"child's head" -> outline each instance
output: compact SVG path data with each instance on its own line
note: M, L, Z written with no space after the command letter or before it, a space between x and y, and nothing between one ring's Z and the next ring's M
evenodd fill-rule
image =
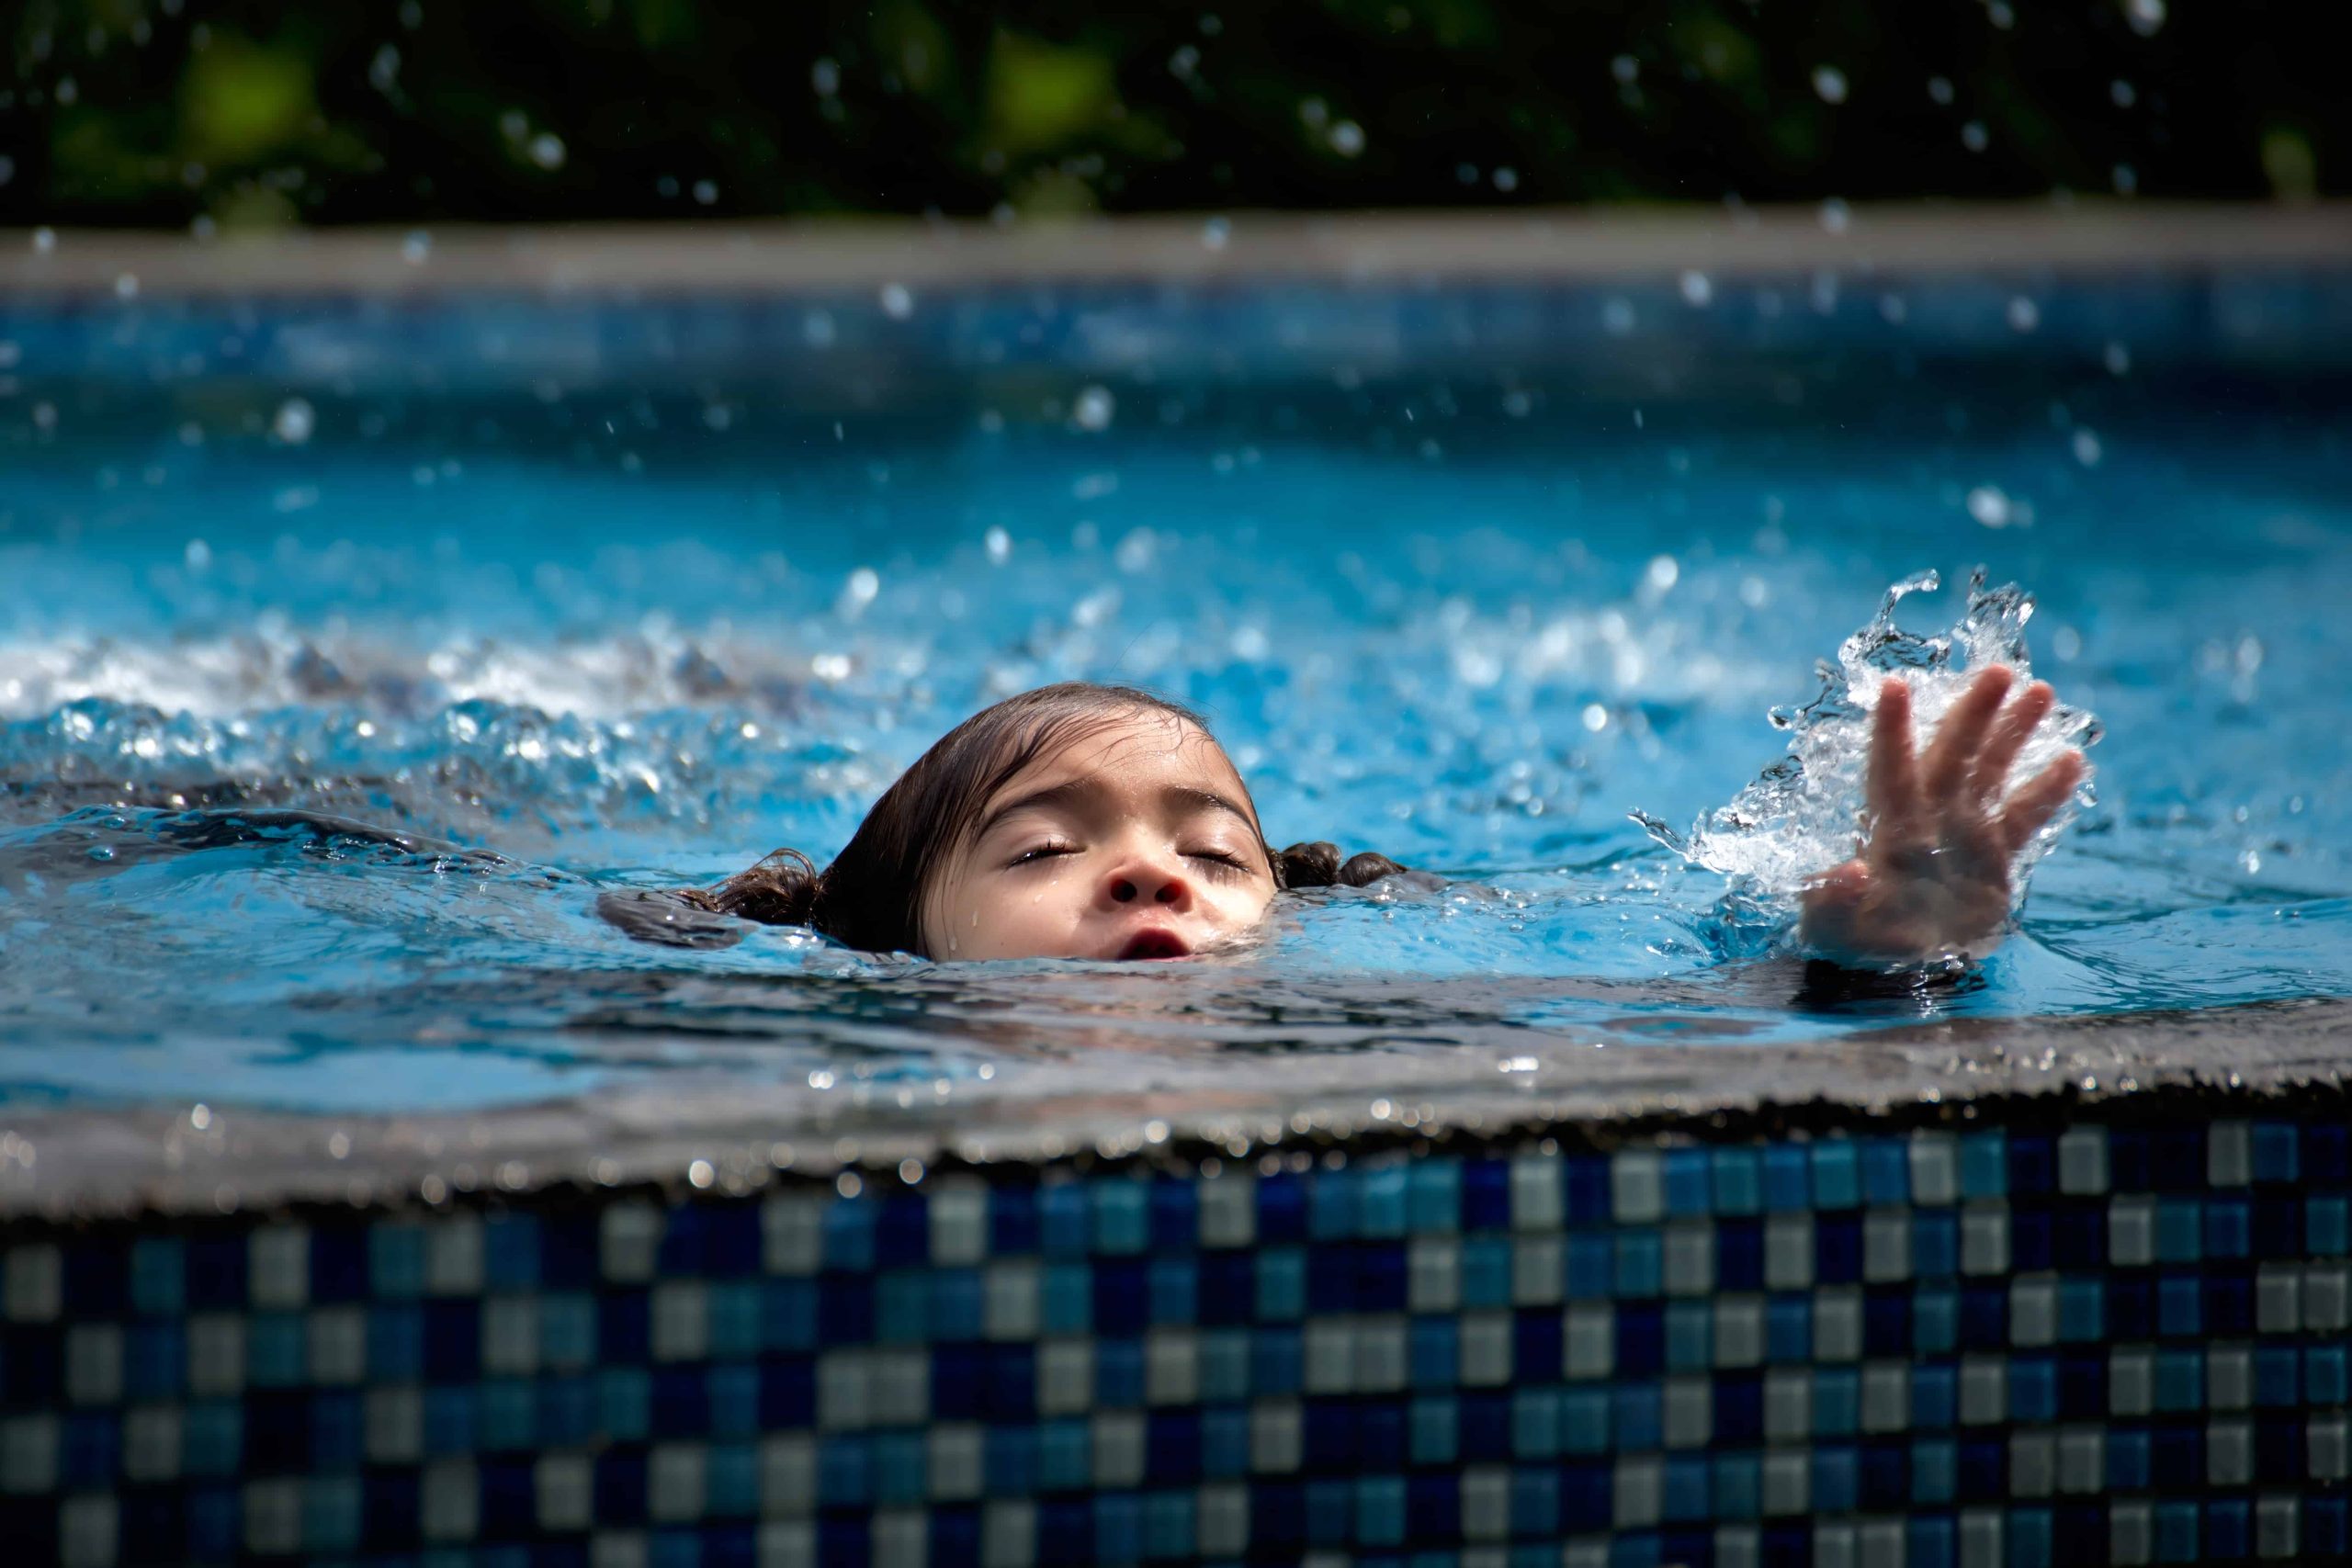
M1182 956L1250 931L1283 887L1366 883L1398 868L1379 855L1360 855L1343 864L1329 843L1271 852L1238 772L1194 714L1136 689L1067 682L1026 693L983 710L940 739L884 794L840 856L820 874L797 852L780 852L695 900L706 907L773 923L807 924L852 947L960 959L1046 957L1109 959Z

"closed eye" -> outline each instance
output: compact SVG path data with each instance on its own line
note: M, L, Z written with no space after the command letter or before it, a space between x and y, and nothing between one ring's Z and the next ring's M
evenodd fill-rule
M1231 853L1220 851L1186 852L1186 858L1206 863L1216 868L1219 875L1229 873L1245 874L1251 869L1250 863Z
M1040 863L1048 859L1077 852L1076 846L1058 842L1049 842L1023 852L1008 863L1008 869L1027 864Z

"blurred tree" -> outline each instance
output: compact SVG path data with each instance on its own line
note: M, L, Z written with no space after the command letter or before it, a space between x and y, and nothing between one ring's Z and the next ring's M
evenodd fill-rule
M1221 10L1142 0L1115 11L1064 0L817 0L773 8L658 0L362 0L322 7L249 0L6 0L0 4L0 222L249 225L807 213L1356 207L1606 200L2033 196L2058 189L2168 197L2301 198L2342 190L2352 103L2321 39L2321 0L2170 7L2166 0L1925 0L1767 6L1760 0L1627 0L1600 7L1532 0L1285 0Z

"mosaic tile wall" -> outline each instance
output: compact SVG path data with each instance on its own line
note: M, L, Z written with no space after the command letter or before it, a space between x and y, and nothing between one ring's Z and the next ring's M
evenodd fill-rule
M1569 1153L1279 1157L1183 1177L1136 1169L990 1184L953 1177L661 1204L641 1196L386 1217L228 1223L171 1234L7 1231L0 1327L0 1557L74 1565L294 1559L428 1564L865 1565L1352 1562L1471 1568L1822 1564L1944 1568L2342 1556L2352 1543L2346 1129L2340 1121L1902 1134Z

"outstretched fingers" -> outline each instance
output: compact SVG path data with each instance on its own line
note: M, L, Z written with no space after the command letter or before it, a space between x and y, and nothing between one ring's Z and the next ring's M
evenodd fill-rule
M1973 765L1973 788L1988 801L1997 801L2009 771L2020 751L2054 705L2054 692L2047 682L2035 682L2007 704L1991 726Z
M2014 677L2006 666L1992 665L1977 675L1945 714L1920 765L1925 792L1935 798L1951 798L1962 793L1972 775L1971 761L1985 744L1986 733L2006 698Z
M1904 823L1916 813L1918 792L1917 768L1911 734L1912 705L1908 685L1901 679L1889 679L1881 686L1877 701L1866 784L1868 807L1872 818L1872 837L1889 827Z
M2081 752L2069 750L2052 762L2009 798L2000 815L2001 830L2009 852L2016 852L2047 824L2079 785L2086 767Z

